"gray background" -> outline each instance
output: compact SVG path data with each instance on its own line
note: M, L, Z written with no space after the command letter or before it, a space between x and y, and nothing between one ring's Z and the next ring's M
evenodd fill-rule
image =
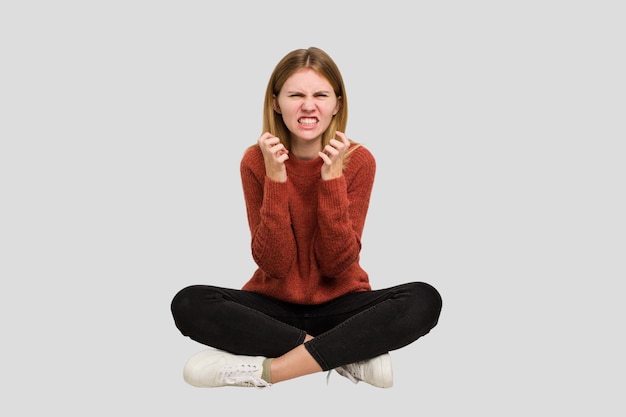
M318 415L407 413L425 415L624 415L624 314L622 282L625 277L624 164L625 114L624 15L616 1L320 2L267 1L263 2L132 1L4 1L0 7L0 176L1 370L3 415L33 415L37 409L69 415L244 415ZM243 150L260 136L263 93L274 64L291 49L318 45L333 56L345 76L350 109L348 136L366 145L377 156L378 173L363 241L362 261L376 289L412 280L426 280L440 289L445 301L439 326L418 342L392 353L396 386L389 391L351 382L337 375L316 374L261 390L236 388L200 389L187 386L180 375L185 360L203 347L177 333L168 306L177 289L200 282L239 288L253 272L238 166Z

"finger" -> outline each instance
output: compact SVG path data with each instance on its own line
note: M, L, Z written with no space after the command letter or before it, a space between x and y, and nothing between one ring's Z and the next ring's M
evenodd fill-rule
M331 144L324 146L323 153L325 153L331 159L335 157L339 154L339 150L331 145Z
M329 145L336 149L340 150L344 148L345 148L345 144L343 142L333 138L329 141Z
M265 132L259 137L258 141L257 141L259 145L266 143L266 141L270 138L274 136L269 133L270 132Z
M273 154L281 151L286 150L286 149L283 144L279 141L275 141L277 142L272 142L269 146L269 147Z
M281 153L276 159L277 162L282 163L289 159L289 156L286 150L285 152Z
M336 131L336 136L338 136L343 143L348 146L350 145L350 141L348 137L342 132L338 131Z
M319 155L324 162L324 163L328 165L332 164L332 162L328 155L324 152L320 151L319 154Z
M273 155L280 150L285 148L277 137L272 136L261 140L260 141L259 145L264 153L268 153Z
M272 136L265 139L263 143L268 148L272 148L278 144L280 144L280 140L276 137L274 137Z

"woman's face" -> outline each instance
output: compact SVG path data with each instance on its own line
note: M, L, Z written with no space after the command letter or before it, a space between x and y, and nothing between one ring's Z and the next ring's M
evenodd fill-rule
M291 140L312 141L319 140L328 127L333 117L339 110L340 103L327 79L312 69L303 69L296 72L288 78L279 93L274 99L274 110L281 114L284 122L292 135Z

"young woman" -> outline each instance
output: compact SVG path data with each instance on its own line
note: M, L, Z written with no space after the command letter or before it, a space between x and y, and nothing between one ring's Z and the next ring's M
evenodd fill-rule
M334 61L322 50L313 47L291 51L275 67L266 90L263 118L263 133L255 144L246 150L239 165L251 237L251 253L258 267L242 290L205 285L192 285L175 294L171 307L175 323L183 335L210 347L191 357L184 366L183 375L186 382L198 387L239 386L262 387L317 372L334 370L355 383L362 381L381 388L392 387L393 375L389 352L404 347L425 335L437 324L442 306L440 294L428 283L412 282L373 291L368 275L359 264L362 235L375 175L375 159L367 148L345 136L348 104L342 76Z

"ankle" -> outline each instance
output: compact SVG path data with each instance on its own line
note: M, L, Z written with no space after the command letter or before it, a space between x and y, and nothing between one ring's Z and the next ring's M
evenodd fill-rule
M261 378L266 381L266 382L271 383L271 363L272 359L268 358L266 358L263 362L262 366L263 368Z

